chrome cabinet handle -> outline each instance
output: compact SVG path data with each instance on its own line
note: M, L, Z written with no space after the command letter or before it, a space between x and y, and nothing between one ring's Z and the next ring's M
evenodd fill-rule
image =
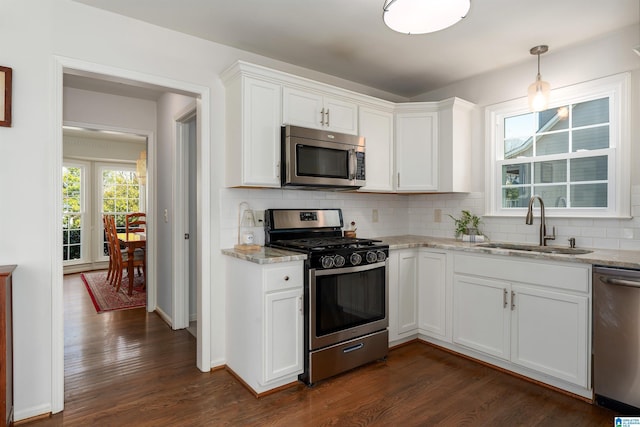
M506 288L504 288L503 293L503 308L507 308L508 304L507 298L508 296L508 292Z
M324 120L325 114L325 110L324 107L321 111L321 118L320 123L323 127L325 125Z
M516 307L515 302L515 295L516 295L514 291L512 291L511 294L511 309L512 311L515 310Z
M299 305L299 311L302 315L303 313L303 298L301 295L298 299Z
M327 109L325 114L326 116L326 126L329 127L330 125L330 111L331 110Z

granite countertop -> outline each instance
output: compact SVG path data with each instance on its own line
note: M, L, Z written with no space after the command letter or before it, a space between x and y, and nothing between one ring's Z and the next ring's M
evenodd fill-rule
M249 252L240 251L233 248L227 249L223 249L222 254L259 264L269 264L294 261L302 261L307 259L307 255L303 253L268 247L260 247L259 251Z
M497 248L481 247L482 243L470 243L450 238L442 238L426 236L404 235L402 236L388 236L376 238L390 245L390 250L424 247L484 254L501 255L556 261L573 262L624 268L640 269L640 251L590 248L579 248L593 250L586 254L574 255L551 253L545 253ZM491 243L499 243L492 240Z
M410 235L403 235L399 236L387 236L375 238L389 245L390 250L395 250L421 247L460 251L473 253L510 256L557 261L571 262L625 268L640 269L640 251L587 248L579 248L594 250L588 254L572 255L552 253L545 253L497 248L482 247L480 243L470 243L450 238ZM267 264L303 260L308 257L302 253L267 247L262 247L258 252L243 252L233 249L222 249L223 254L259 264Z

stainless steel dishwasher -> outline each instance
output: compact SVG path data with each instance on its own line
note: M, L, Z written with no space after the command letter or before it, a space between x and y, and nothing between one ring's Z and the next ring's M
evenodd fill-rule
M640 270L633 270L603 267L593 267L593 317L594 321L593 340L593 356L594 390L597 403L628 414L640 415Z

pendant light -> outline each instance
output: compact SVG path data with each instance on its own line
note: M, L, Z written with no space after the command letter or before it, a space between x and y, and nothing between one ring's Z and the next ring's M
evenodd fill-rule
M383 21L390 28L395 31L406 34L422 34L434 32L447 28L455 24L465 17L470 8L470 0L386 0L383 6Z
M538 70L535 82L530 85L528 89L528 95L529 107L531 111L536 112L542 111L546 109L549 101L550 93L550 85L548 82L541 80L540 67L540 55L545 53L549 50L547 45L540 45L530 49L530 54L538 56Z

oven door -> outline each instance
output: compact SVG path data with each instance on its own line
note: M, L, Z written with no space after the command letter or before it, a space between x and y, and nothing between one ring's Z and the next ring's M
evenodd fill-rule
M383 262L360 266L326 270L309 269L309 341L310 350L314 350L356 337L385 329L388 325L388 259Z

